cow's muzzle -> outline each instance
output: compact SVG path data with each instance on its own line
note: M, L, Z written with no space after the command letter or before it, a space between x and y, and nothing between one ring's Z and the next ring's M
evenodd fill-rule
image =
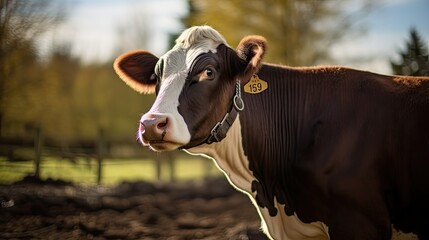
M138 138L142 145L147 146L151 149L155 151L165 151L174 150L179 148L187 144L190 140L190 135L186 126L181 118L176 116L172 114L164 113L147 113L142 116L140 121L138 133Z
M168 117L164 116L155 116L151 118L146 118L141 120L139 129L140 141L141 141L143 145L158 144L162 143L164 142L164 138L167 132L169 125L169 121Z

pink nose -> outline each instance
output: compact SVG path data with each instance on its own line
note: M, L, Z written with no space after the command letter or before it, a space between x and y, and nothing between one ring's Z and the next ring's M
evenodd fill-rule
M156 117L151 116L150 118L145 118L141 120L140 125L139 131L144 141L150 143L163 142L165 134L166 134L169 123L168 118L165 116L154 116Z

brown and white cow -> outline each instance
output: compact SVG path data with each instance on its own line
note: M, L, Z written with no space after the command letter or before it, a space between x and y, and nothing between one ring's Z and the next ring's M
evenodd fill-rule
M422 239L429 239L429 78L387 76L341 67L317 67L295 68L261 63L266 47L265 39L258 36L250 36L243 39L236 50L229 47L223 37L208 25L186 29L177 40L175 47L159 59L147 51L137 51L124 54L115 61L114 68L121 78L134 89L143 93L158 93L151 110L141 117L138 136L142 144L156 151L183 149L193 154L202 154L213 159L229 180L236 188L250 196L260 215L265 233L275 239L391 239L392 225L407 232L414 231Z

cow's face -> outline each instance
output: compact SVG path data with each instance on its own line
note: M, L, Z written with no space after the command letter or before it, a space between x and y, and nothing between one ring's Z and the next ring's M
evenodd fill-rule
M203 26L186 29L176 41L176 46L159 59L147 51L135 51L121 55L115 62L114 67L119 76L131 87L137 91L144 93L151 93L156 92L157 97L151 109L141 117L138 136L141 143L156 151L172 150L180 148L190 148L205 142L216 123L222 120L228 110L231 106L237 80L246 81L258 70L265 50L265 39L256 36L244 38L236 51L227 46L225 41L219 33L210 27Z

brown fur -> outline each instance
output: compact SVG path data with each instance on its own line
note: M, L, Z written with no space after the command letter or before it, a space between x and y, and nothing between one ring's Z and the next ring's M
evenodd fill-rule
M423 239L429 239L428 221L429 184L427 180L429 133L429 78L387 76L341 67L306 67L294 68L261 63L266 50L266 42L263 37L249 36L242 40L235 51L223 44L219 45L216 52L203 53L197 58L179 97L178 113L183 117L190 134L190 142L180 148L191 148L203 142L215 124L221 120L231 105L237 77L245 84L255 73L269 84L267 90L255 95L242 93L245 109L239 114L240 138L232 144L240 144L246 158L246 166L255 178L250 184L252 193L260 209L268 209L269 216L276 217L281 213L291 217L296 214L303 223L322 222L328 226L331 239L391 239L391 224L405 231L414 231ZM128 85L141 92L151 93L156 83L151 77L157 58L144 51L122 55L115 63L115 70ZM208 81L199 81L199 76L209 65L217 76ZM281 228L283 223L269 221L268 228ZM282 235L274 230L275 238L282 239ZM226 159L238 163L241 159Z

